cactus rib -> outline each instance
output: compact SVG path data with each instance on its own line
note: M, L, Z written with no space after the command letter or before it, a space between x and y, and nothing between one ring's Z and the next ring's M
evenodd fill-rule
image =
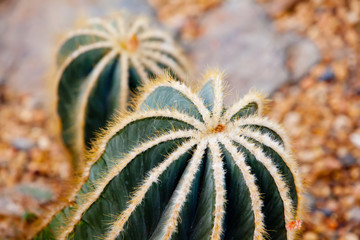
M225 195L226 194L225 187L225 171L224 171L220 148L216 138L213 138L208 141L210 150L212 157L212 167L214 176L215 190L215 205L214 218L214 222L211 235L211 239L220 239L222 232L223 232L222 225L225 213L225 204L226 200Z
M138 189L133 195L132 199L129 202L129 204L125 211L124 211L118 216L116 220L113 224L109 232L107 237L110 239L115 238L118 234L118 233L122 231L128 219L137 206L141 203L146 193L153 183L155 183L159 180L159 176L163 173L166 168L185 152L187 151L196 144L196 140L186 142L182 145L174 152L169 156L159 165L151 171Z
M254 216L255 226L254 235L254 239L262 239L264 234L266 237L264 222L264 215L261 210L263 203L261 199L259 190L257 186L255 177L251 173L251 168L245 164L245 156L240 152L237 149L228 138L221 138L220 141L224 146L228 150L235 161L235 163L242 173L246 182L247 186L249 186L252 203L253 208L255 213Z

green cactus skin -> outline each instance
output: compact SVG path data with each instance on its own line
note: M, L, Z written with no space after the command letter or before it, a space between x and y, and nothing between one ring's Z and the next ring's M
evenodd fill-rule
M179 81L184 79L187 66L186 60L181 51L174 43L171 37L159 30L150 28L147 20L143 18L137 18L130 22L123 17L119 16L106 20L92 18L84 28L69 33L59 49L57 54L58 76L58 96L57 107L61 122L63 139L73 158L75 170L78 166L83 152L94 137L96 132L105 125L106 121L110 119L115 110L125 111L131 98L131 92L135 91L140 84L148 82L150 78L162 73L164 69L170 70Z
M34 239L104 239L149 240L189 239L193 240L246 239L295 239L298 233L288 227L293 221L303 219L304 205L302 180L298 173L297 165L291 153L289 142L283 129L277 124L263 116L265 99L253 91L229 108L223 106L223 96L222 75L214 70L205 76L206 82L197 94L183 84L172 80L170 75L159 77L157 81L146 85L135 106L136 112L119 116L102 133L89 154L85 171L71 195L73 202L50 217L45 217L42 230L38 232Z

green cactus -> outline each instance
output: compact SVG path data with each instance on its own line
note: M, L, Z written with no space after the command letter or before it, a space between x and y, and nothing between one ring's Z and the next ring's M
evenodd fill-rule
M263 116L265 98L253 91L229 108L223 106L223 96L222 75L217 72L210 72L205 77L207 81L197 94L183 84L172 80L170 75L159 77L157 81L146 85L135 106L136 112L122 115L115 119L99 137L88 157L87 165L83 176L78 179L75 189L67 196L73 201L51 216L43 218L42 230L37 233L34 239L103 239L152 240L185 239L198 240L213 239L296 239L297 232L292 229L291 225L303 217L304 208L303 189L296 162L292 156L287 136L280 126Z
M89 144L95 133L104 126L107 120L113 115L115 110L126 110L131 96L138 86L149 81L154 75L161 74L165 68L174 74L178 80L184 80L187 62L179 48L175 45L171 37L162 31L150 28L147 19L137 18L130 22L123 17L119 16L106 20L92 18L84 28L69 33L58 50L57 59L58 70L57 74L58 84L58 96L57 107L61 122L63 139L73 158L75 168L79 168L83 151Z

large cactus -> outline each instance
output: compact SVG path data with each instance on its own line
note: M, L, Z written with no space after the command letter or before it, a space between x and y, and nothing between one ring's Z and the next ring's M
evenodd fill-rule
M101 135L89 154L86 170L78 185L69 197L74 199L72 203L61 210L50 219L45 228L36 235L35 239L103 239L150 240L181 239L201 240L210 239L294 239L297 233L289 226L302 218L304 204L302 183L295 160L292 156L287 136L279 125L263 117L264 99L261 95L251 92L231 107L225 108L223 104L222 74L211 72L204 77L208 80L197 94L183 84L172 80L170 76L160 77L156 82L146 85L141 96L137 99L136 112L131 114L125 114L115 119Z
M107 20L99 19L91 19L84 28L69 33L59 50L57 55L58 75L58 98L57 105L62 127L62 136L66 145L72 154L75 167L78 167L83 149L88 146L96 131L103 127L115 110L126 110L131 94L140 84L148 82L154 75L161 74L165 68L180 80L185 77L186 67L186 60L179 49L168 35L162 31L149 28L147 19L137 18L132 21L127 21L125 17L118 16Z

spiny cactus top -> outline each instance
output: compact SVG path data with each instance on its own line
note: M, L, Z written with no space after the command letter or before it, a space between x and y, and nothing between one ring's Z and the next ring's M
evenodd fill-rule
M224 107L221 74L213 72L205 76L208 80L197 94L181 83L171 80L169 76L160 77L157 82L145 86L143 93L137 100L136 112L118 117L102 134L89 155L84 179L70 197L74 199L73 203L55 214L43 230L37 234L36 239L105 239L150 240L187 239L195 240L214 239L294 239L297 233L288 227L302 218L304 204L302 183L296 163L292 156L286 135L280 126L263 116L264 99L253 91L229 108Z
M98 129L104 126L115 110L125 110L128 106L130 95L140 84L148 82L155 75L163 73L164 68L171 72L179 80L184 79L187 63L179 48L175 45L171 37L162 31L149 28L147 19L137 18L131 22L120 16L109 20L97 19L91 19L86 27L69 33L59 50L57 55L58 75L58 112L60 116L62 125L62 135L65 143L76 160L81 156L82 150L90 141Z

